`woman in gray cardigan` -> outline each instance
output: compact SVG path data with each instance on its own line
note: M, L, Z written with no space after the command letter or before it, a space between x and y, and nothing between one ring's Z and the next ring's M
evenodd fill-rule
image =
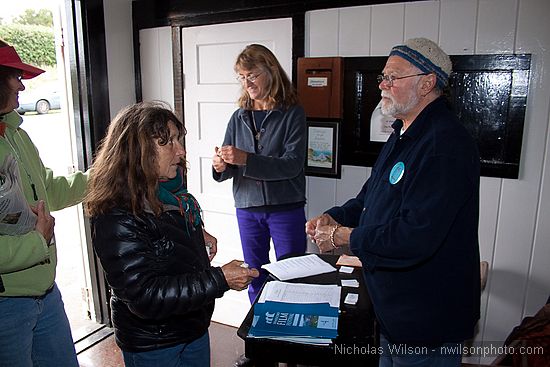
M271 51L262 45L250 44L238 55L234 69L242 86L242 93L238 103L240 108L234 112L228 124L222 148L216 147L213 159L213 177L218 183L233 177L233 192L245 263L256 269L269 262L270 239L273 240L277 259L290 254L304 254L306 249L305 222L305 183L304 166L306 151L306 122L304 110L298 103L297 95L288 77ZM254 301L267 275L265 271L249 285L250 302Z

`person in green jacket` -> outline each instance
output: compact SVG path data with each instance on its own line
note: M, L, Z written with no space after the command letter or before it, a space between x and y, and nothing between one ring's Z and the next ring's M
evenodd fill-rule
M21 191L28 204L37 217L35 228L21 235L0 234L0 366L21 367L26 366L77 367L78 363L67 318L60 293L55 283L55 275L57 259L54 232L54 218L48 213L79 203L85 195L87 175L81 172L65 177L54 176L53 172L44 165L35 146L25 131L21 128L22 118L16 111L19 105L18 94L25 89L21 79L29 79L41 74L42 70L22 62L14 48L0 40L0 166L10 154L16 161L19 171Z

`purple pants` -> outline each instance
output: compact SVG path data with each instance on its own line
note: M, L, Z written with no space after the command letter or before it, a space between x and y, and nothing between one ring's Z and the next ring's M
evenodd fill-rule
M258 269L260 273L259 277L254 279L248 288L249 297L252 304L255 300L267 276L267 272L260 267L269 262L270 239L273 239L275 250L277 260L287 255L294 254L300 255L305 253L306 249L306 242L305 225L306 221L304 207L294 209L269 213L253 212L237 208L236 212L245 262L252 268Z

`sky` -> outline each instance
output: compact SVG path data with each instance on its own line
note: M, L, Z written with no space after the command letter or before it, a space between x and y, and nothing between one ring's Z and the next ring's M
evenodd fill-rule
M51 10L63 0L0 0L0 16L3 20L4 24L11 22L11 19L21 14L27 9L33 9L37 10L46 8Z

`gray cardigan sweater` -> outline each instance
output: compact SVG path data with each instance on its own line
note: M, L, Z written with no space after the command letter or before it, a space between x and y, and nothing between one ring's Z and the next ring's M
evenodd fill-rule
M301 106L295 105L286 109L276 109L269 111L260 128L257 146L255 147L253 123L247 110L239 109L234 112L227 126L223 145L231 145L250 153L245 166L228 165L224 172L218 174L213 168L213 178L219 182L233 178L233 191L236 208L247 208L260 206L288 204L305 202L305 183L304 166L306 154L306 123L305 112Z

